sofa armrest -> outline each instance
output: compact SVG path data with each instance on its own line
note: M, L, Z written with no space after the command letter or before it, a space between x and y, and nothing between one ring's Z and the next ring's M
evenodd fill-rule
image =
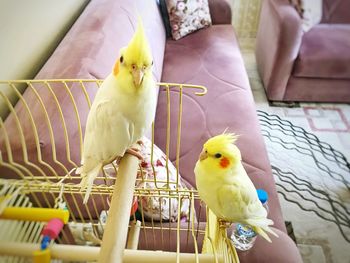
M209 5L212 22L214 24L231 24L232 18L232 12L229 0L209 0Z
M287 83L292 71L294 62L298 55L302 39L302 35L301 18L293 6L289 2L289 0L266 0L262 2L262 6L256 45L256 58L259 72L265 87L266 92L269 100L282 100L284 96Z
M250 262L268 263L272 262L295 263L303 263L302 259L298 249L296 245L290 237L285 233L276 228L272 228L274 232L278 235L278 237L272 236L274 235L269 235L272 242L270 243L265 240L260 236L258 236L255 243L253 248L246 252L238 252L239 258L241 263Z

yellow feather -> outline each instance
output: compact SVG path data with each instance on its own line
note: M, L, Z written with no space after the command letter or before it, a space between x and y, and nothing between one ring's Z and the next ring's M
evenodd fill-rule
M204 144L204 146L209 148L213 147L218 148L226 148L228 145L233 144L236 142L239 136L233 133L225 133L218 135L211 138Z
M135 32L131 40L128 45L123 54L124 58L128 63L128 64L132 63L136 64L140 67L143 63L145 64L149 64L149 66L152 62L152 57L151 50L148 43L147 38L145 34L144 29L141 18L139 16L138 23L138 24Z
M235 144L239 136L233 133L224 133L219 135L218 135L211 138L204 144L204 150L206 150L210 155L214 155L217 153L219 153L228 158L229 158L231 167L237 165L241 160L241 156L240 152L238 148ZM219 167L218 164L218 159L212 158L208 158L206 166L209 166L211 170L212 169L216 169Z
M226 230L227 226L219 220L213 212L207 207L207 221L204 240L203 241L202 254L220 254L223 258L224 262L240 263L235 247L232 242L228 239Z
M240 151L235 144L238 137L235 133L224 133L211 138L205 143L200 157L195 166L196 183L199 194L201 198L218 218L232 222L240 222L252 226L257 233L270 242L272 242L266 232L276 235L268 226L273 225L273 221L266 218L266 212L262 214L261 210L263 208L257 196L255 187L248 176L242 164ZM208 232L213 240L217 237L218 232L216 228L218 223L211 219L211 223L208 224ZM207 240L204 249L206 251L210 251L211 247ZM222 165L222 161L228 158L229 164L227 167Z
M120 55L111 73L103 82L96 95L87 119L86 129L84 139L84 150L82 158L82 167L77 168L76 173L81 174L82 179L81 184L81 190L87 189L85 194L84 203L86 203L92 188L93 182L102 168L103 164L108 163L118 156L123 156L126 149L142 137L145 130L149 129L154 118L157 98L156 89L156 85L152 73L152 54L143 27L141 19L139 18L137 27L134 35L128 45L120 50ZM135 75L138 81L135 85Z

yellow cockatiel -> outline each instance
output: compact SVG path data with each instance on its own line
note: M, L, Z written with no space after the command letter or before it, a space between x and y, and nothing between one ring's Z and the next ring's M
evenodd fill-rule
M267 218L267 211L262 205L258 198L256 190L252 182L248 176L241 162L241 155L238 147L234 144L237 138L234 134L224 134L226 133L210 138L204 145L201 153L195 167L196 184L200 196L217 218L229 222L237 222L250 225L255 232L259 234L267 240L271 242L265 231L273 234L277 236L268 226L273 225L273 221Z
M133 144L138 141L151 126L154 119L157 99L156 84L152 75L152 67L153 63L151 51L142 25L141 19L139 19L138 25L135 33L127 47L121 49L119 57L112 71L103 82L97 93L88 116L86 126L81 164L82 166L77 169L76 173L82 175L81 190L87 188L84 200L86 204L90 194L93 182L104 165L111 162L116 158L123 155L128 152L141 158L138 153L129 147Z

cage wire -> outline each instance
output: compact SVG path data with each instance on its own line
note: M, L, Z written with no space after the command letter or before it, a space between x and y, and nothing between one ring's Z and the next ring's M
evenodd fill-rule
M51 242L52 250L60 245L86 246L97 248L101 245L115 182L118 173L119 159L105 166L94 182L88 203L84 205L82 201L85 193L80 188L81 176L74 173L79 164L83 149L83 127L94 95L103 81L90 79L82 80L56 79L58 80L32 80L0 81L0 102L6 106L9 113L6 119L0 118L0 247L12 246L12 250L0 248L0 262L28 262L33 247L27 248L28 243L38 247L42 239L41 232L45 224L41 222L1 219L1 214L7 207L31 207L67 209L70 215L69 221L64 227L57 239ZM204 96L207 91L204 86L170 83L158 83L158 87L166 95L158 99L166 99L167 109L165 123L165 151L164 156L155 144L155 127L153 123L149 139L144 138L141 150L147 162L141 162L138 169L130 218L126 249L132 253L150 253L159 256L160 251L169 253L162 254L168 262L237 262L238 258L231 242L227 237L225 228L218 239L210 228L224 228L216 223L205 224L214 218L209 218L205 205L201 202L196 190L188 186L179 175L182 115L188 110L183 107L183 97L184 91L191 96ZM74 258L60 258L59 254L52 253L57 262L78 261ZM176 116L176 127L171 126L171 119ZM19 91L19 87L27 86L23 95ZM9 96L4 90L11 90L15 98ZM171 152L174 156L173 162L169 161ZM17 100L15 107L12 103Z

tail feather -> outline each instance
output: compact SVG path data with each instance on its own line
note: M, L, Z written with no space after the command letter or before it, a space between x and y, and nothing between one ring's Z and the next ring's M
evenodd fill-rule
M82 178L81 182L80 183L80 190L83 191L86 187L86 192L83 200L83 204L86 204L89 198L92 188L94 179L97 177L102 167L101 163L94 168L88 172L87 173L83 172L83 168L81 167L77 168L80 170L77 173L79 172L81 174Z
M263 228L263 230L275 236L276 237L278 237L278 233L277 235L271 228L267 226L268 227Z
M225 222L221 222L211 210L207 207L207 221L205 235L203 242L202 253L205 254L209 254L222 253L225 262L240 263L237 252L233 244L227 236L227 226Z
M260 218L262 219L250 219L246 220L246 223L253 227L254 231L260 235L269 242L271 243L272 242L270 238L267 234L266 232L267 232L274 235L274 236L278 237L278 235L268 226L273 225L273 221L269 219L265 218Z
M271 243L272 243L271 239L270 238L266 233L261 227L253 227L254 231L264 238L266 240Z
M220 223L218 219L217 222L217 228L218 226L217 236L216 240L221 240L221 244L218 245L219 249L220 247L222 248L218 250L222 252L226 250L227 250L226 257L224 261L225 262L239 263L240 261L235 247L233 243L227 236L227 227L224 227L220 226Z

